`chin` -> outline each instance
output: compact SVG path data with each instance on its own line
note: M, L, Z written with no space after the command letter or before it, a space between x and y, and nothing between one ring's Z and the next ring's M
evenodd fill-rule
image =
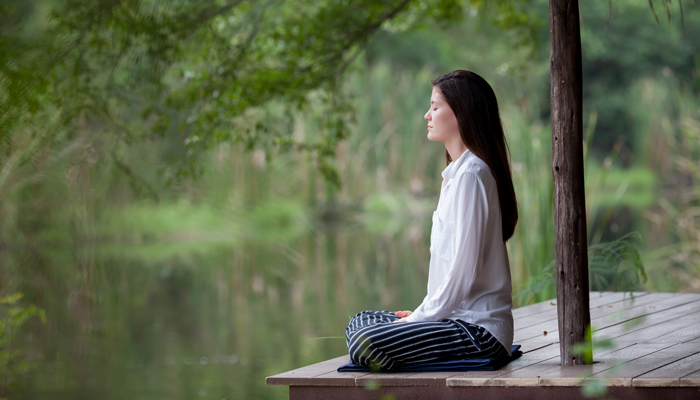
M441 139L431 132L430 131L427 135L427 139L431 141L441 141Z

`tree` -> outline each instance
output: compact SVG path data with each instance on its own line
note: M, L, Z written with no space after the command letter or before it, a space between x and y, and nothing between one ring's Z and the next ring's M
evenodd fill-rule
M586 329L590 326L586 215L583 158L582 91L582 69L578 1L550 0L551 72L551 106L553 161L553 192L556 245L556 277L561 366L583 364L583 358L572 353L573 346L584 341Z
M53 2L13 2L4 4L0 46L0 107L3 117L0 127L0 153L9 158L21 147L28 147L27 136L35 146L64 143L88 125L93 135L101 135L104 146L97 151L139 184L139 178L121 158L119 144L129 145L157 136L174 139L164 155L172 166L162 179L173 182L197 175L200 169L196 158L214 143L229 140L245 143L248 148L294 147L312 154L326 179L338 183L331 162L337 144L346 136L346 124L353 114L338 90L346 68L380 28L409 29L424 24L443 24L458 20L469 2L458 0L393 0L388 2L331 0L274 1L212 0L197 2L102 1L88 2L68 0ZM296 140L289 129L274 129L274 125L291 126L292 112L316 107L326 135L312 140ZM502 26L527 29L527 19L507 1L495 4L505 17L497 17ZM280 112L266 116L261 110L268 104L281 104ZM485 8L484 2L473 1L471 6ZM47 21L38 17L44 13L50 15Z
M550 29L551 51L550 63L551 81L551 106L553 161L552 165L554 213L556 241L556 266L557 302L561 365L568 366L584 364L587 358L573 352L574 345L585 342L586 331L590 329L588 254L583 157L582 91L582 65L579 5L578 0L550 0ZM669 2L665 1L664 6L670 21L671 15ZM682 21L682 3L678 2ZM649 5L656 16L651 0Z

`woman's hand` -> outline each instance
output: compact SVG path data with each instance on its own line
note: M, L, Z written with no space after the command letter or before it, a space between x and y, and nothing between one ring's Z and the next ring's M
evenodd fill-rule
M406 322L406 317L410 316L413 312L411 311L398 311L394 313L396 316L401 317L399 320L393 321L396 322Z

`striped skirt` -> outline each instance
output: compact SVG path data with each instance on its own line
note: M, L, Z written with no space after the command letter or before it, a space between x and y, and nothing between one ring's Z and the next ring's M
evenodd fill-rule
M404 365L412 365L430 362L437 362L463 359L508 357L508 351L485 328L459 320L447 320L426 322L391 323L399 318L391 311L364 311L355 315L351 320L346 330L346 338L351 362L365 366L389 370Z

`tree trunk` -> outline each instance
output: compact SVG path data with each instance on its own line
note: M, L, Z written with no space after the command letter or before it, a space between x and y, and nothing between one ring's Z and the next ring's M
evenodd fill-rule
M550 63L551 75L551 102L553 161L553 193L556 248L557 305L561 358L561 366L585 364L583 355L573 355L571 351L573 346L584 341L586 329L590 324L586 218L583 161L582 108L582 66L578 0L550 0L550 25L551 47Z

